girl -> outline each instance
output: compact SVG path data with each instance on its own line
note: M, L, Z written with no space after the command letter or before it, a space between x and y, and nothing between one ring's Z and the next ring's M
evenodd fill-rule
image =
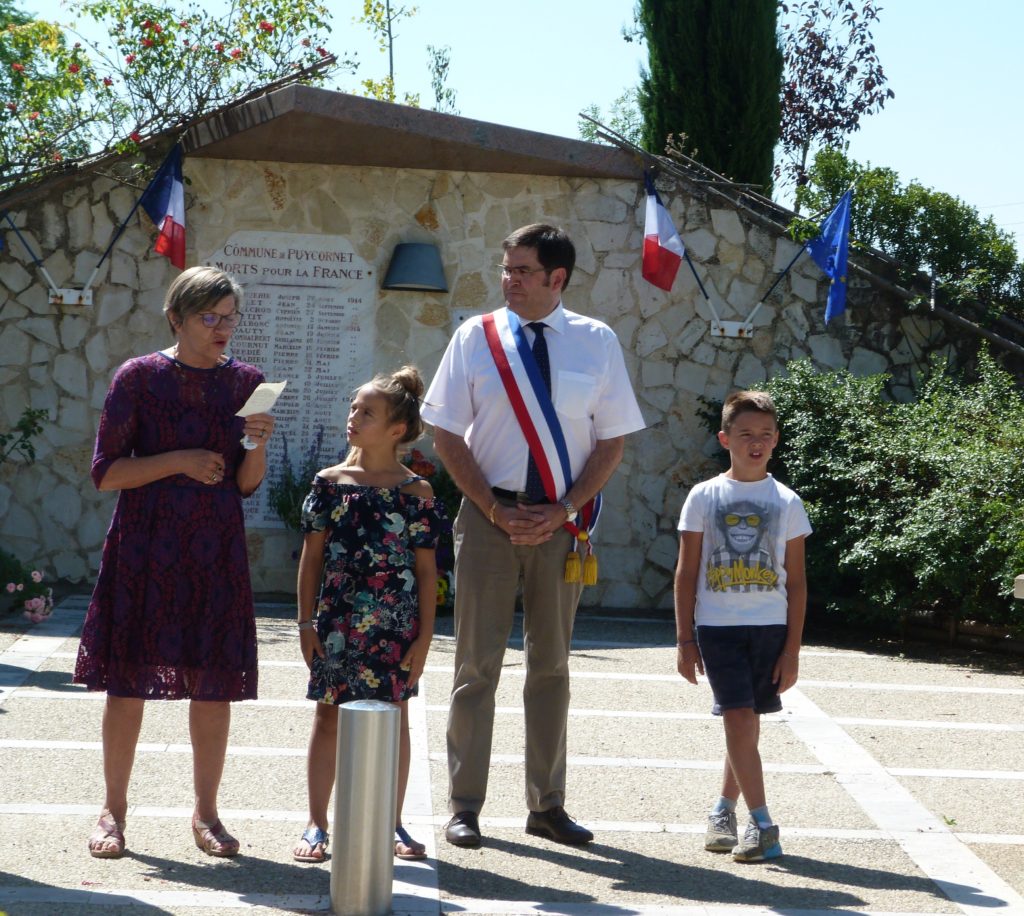
M423 430L418 407L425 388L416 368L407 366L390 375L379 375L356 391L347 422L348 453L342 464L320 471L303 505L302 528L304 539L298 574L298 623L302 653L310 671L307 698L318 700L308 754L309 823L292 855L297 862L321 862L327 857L327 806L335 778L337 704L357 699L376 699L399 703L401 710L395 856L404 859L425 859L425 845L412 839L402 826L401 815L410 764L407 699L416 694L432 637L436 600L435 548L441 525L441 505L435 503L429 482L411 473L398 459L398 448L417 439Z

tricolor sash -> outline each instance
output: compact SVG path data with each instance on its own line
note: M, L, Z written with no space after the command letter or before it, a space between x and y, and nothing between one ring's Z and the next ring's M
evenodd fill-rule
M513 410L538 469L549 502L554 503L570 489L573 483L566 441L549 392L544 382L518 316L506 307L483 316L483 326L489 349ZM602 501L599 493L581 508L576 522L567 522L562 526L571 533L575 541L585 543L588 554L583 574L584 584L594 584L596 575L590 535L596 527ZM578 547L576 543L567 561L566 581L578 581L580 577ZM576 571L574 577L571 569L575 555Z

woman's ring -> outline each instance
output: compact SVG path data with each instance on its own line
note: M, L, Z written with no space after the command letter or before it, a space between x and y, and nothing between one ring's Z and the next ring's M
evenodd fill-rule
M209 479L209 483L215 483L217 478L216 474L212 474Z

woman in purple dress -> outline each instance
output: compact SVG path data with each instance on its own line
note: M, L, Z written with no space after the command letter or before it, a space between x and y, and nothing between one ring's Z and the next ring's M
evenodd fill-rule
M225 354L240 317L241 289L229 275L210 267L193 267L177 277L168 290L163 309L177 342L169 349L128 360L115 374L102 411L91 474L98 489L120 491L80 644L74 682L107 693L102 729L106 799L88 846L93 857L115 858L123 856L128 787L146 699L189 699L195 799L192 829L197 847L213 856L235 856L240 846L218 820L217 796L226 754L231 701L255 698L257 685L256 632L241 500L256 490L266 472L266 445L275 423L269 414L235 416L264 376L260 371ZM248 451L240 444L244 433L256 446Z

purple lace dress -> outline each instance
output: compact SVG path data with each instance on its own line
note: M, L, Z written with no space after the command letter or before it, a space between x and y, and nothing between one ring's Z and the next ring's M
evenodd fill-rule
M215 485L201 484L181 474L120 492L104 546L100 570L84 626L73 681L114 696L154 699L243 700L257 697L256 631L241 501L234 474L245 453L240 444L244 421L234 415L264 377L258 369L232 359L210 370L187 367L159 352L127 361L117 371L109 389L101 417L92 466L92 478L97 487L112 463L122 457L142 457L179 449L203 448L221 453L225 459L224 479Z

